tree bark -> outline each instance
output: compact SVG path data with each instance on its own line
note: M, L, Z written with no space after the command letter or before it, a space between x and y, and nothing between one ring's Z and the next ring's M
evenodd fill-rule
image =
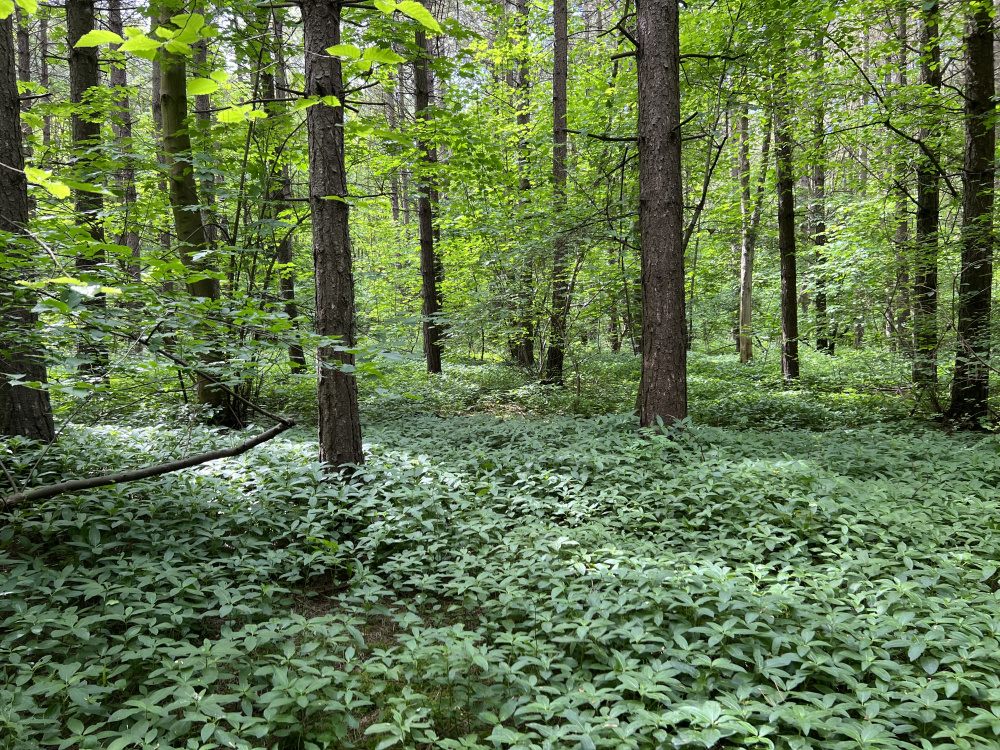
M132 213L137 197L132 145L133 127L126 67L123 61L112 63L110 73L110 84L117 92L116 105L118 119L113 127L125 165L117 174L117 180L123 195L123 206L122 231L118 242L131 250L127 268L127 276L133 283L141 282L141 262L140 239ZM121 11L121 0L109 0L108 7L109 16L108 21L109 30L120 36L124 35ZM112 49L117 49L118 45L112 45Z
M642 280L642 371L639 396L640 424L653 427L660 418L666 425L687 417L687 395L684 293L683 202L681 171L679 16L678 0L640 0L637 5L638 120L639 172L639 220L641 236Z
M968 21L965 40L966 54L965 118L966 124L965 151L963 167L963 222L961 236L961 274L958 301L957 350L951 402L947 415L950 420L964 426L977 427L988 412L991 296L993 248L994 244L993 209L995 166L995 94L993 32L989 6L981 6L974 10Z
M908 166L906 159L898 159L896 165L896 209L897 219L895 236L897 271L895 292L900 298L894 323L896 338L900 349L907 354L911 352L910 335L907 329L911 323L911 299L910 290L909 251L910 239L909 235L908 192L906 185ZM908 84L907 67L907 47L908 41L907 6L904 2L898 7L896 36L900 46L897 61L896 84L902 92Z
M94 105L90 100L100 85L99 54L97 46L80 48L75 47L78 40L95 28L94 0L69 0L65 3L69 56L70 101L74 106L71 121L76 179L82 182L100 183L103 179L95 155L101 144L101 123ZM103 221L104 202L102 194L85 190L74 190L76 223L90 235L94 244L83 247L76 258L76 268L83 278L97 274L106 262L106 255L102 247L105 240ZM105 371L108 361L107 347L90 342L80 344L80 356L90 361L83 367L95 371ZM99 309L106 307L106 296L101 292L87 306Z
M564 210L566 203L567 168L566 164L568 59L568 0L553 0L554 43L553 98L553 212L558 215ZM552 303L550 318L549 344L546 359L545 376L548 381L561 384L563 379L563 366L565 355L568 313L570 298L566 242L556 221L556 232L553 247Z
M15 17L17 52L17 59L18 81L28 83L32 81L30 45L28 21L24 16L19 6L15 5ZM31 127L26 123L22 121L22 130L25 142L23 147L26 162L32 157L32 151L29 139L32 133ZM29 111L30 107L30 101L21 101L21 109L22 113Z
M825 103L822 89L824 85L823 67L825 55L823 37L818 35L814 61L819 71L819 79L817 83L815 117L813 125L814 157L812 168L812 240L815 253L816 292L815 297L816 345L817 350L830 355L834 354L834 341L829 332L826 259L826 206L825 202L826 184L826 156Z
M738 331L738 352L741 363L748 363L753 358L752 329L753 272L756 244L762 212L764 191L769 160L771 133L771 122L767 122L762 144L760 170L756 186L756 197L751 194L751 169L749 155L749 121L747 108L743 107L738 120L739 139L738 168L741 191L741 238Z
M316 331L319 336L339 338L341 347L353 347L355 343L355 306L346 181L343 107L318 104L307 109L310 179L310 204L312 211L316 304ZM355 375L332 364L338 359L345 365L354 365L354 355L325 345L319 349L320 373L318 388L319 418L319 458L335 470L349 464L364 463ZM344 88L340 58L326 54L326 48L340 43L341 4L336 0L303 0L301 5L305 40L306 94L312 97L334 96L343 104Z
M48 92L50 84L48 61L49 50L48 43L48 10L40 7L39 20L39 27L40 85ZM43 145L47 147L51 141L51 115L45 114L43 118Z
M531 264L525 263L516 275L517 290L515 303L517 308L515 326L519 333L515 339L512 353L519 364L526 368L533 368L535 363L534 346L534 327L531 306L533 278ZM521 171L519 186L522 204L528 201L531 184L529 177L529 149L527 142L531 119L530 106L529 55L526 51L517 64L515 81L517 108L516 122L519 134L519 167ZM516 0L517 23L519 42L527 47L529 35L529 6L527 0Z
M218 279L211 275L214 270L209 256L210 247L201 212L197 188L191 164L192 150L188 117L186 83L186 62L184 57L162 50L159 57L160 77L159 97L163 147L169 168L167 180L178 252L187 272L193 276L204 274L208 276L187 283L187 292L195 297L214 301L220 299L221 291ZM197 395L199 403L212 407L215 411L213 419L218 423L236 427L242 426L241 415L224 392L203 376L198 376ZM204 360L218 362L222 358L214 354L207 354ZM161 16L161 23L166 23L168 19L165 12Z
M939 176L936 164L921 151L917 163L917 207L916 211L913 304L913 327L914 345L913 380L919 387L930 392L933 403L936 407L938 327L937 320L938 272ZM942 85L938 23L939 5L935 2L924 13L921 26L921 84L928 89L937 104ZM934 125L920 129L920 140L933 155L937 153L939 129L931 107Z
M25 382L46 382L46 370L37 347L24 332L35 327L37 316L31 312L31 301L15 283L19 275L16 266L0 270L0 366L0 435L25 437L46 442L55 440L51 406L48 392L24 386L11 386L10 376L21 376ZM0 139L0 182L0 232L23 233L29 220L29 207L23 148L20 137ZM0 134L21 133L20 110L12 18L0 20ZM7 242L5 253L9 265L20 264L30 267L31 258L21 251L17 242Z
M443 266L440 257L435 248L435 214L438 202L438 195L436 174L437 166L437 149L422 136L417 144L422 166L418 202L418 213L423 330L424 350L428 372L435 374L442 372L443 330L439 323L442 306L441 287L443 280ZM426 128L434 118L430 110L433 87L430 66L431 51L424 30L416 30L415 42L418 52L414 64L415 98L415 119Z
M775 141L778 205L778 245L780 260L781 291L782 367L783 377L787 380L799 378L796 255L793 167L792 162L792 138L790 130L790 108L787 75L783 72L779 75L775 119Z

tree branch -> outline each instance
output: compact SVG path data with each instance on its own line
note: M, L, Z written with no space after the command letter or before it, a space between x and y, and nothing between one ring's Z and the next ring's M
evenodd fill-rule
M77 479L15 493L0 500L0 507L9 508L21 503L49 498L59 494L149 478L199 465L214 460L240 455L263 443L268 441L294 426L294 420L289 420L277 425L247 441L234 447L207 452L170 462L135 470L83 479Z

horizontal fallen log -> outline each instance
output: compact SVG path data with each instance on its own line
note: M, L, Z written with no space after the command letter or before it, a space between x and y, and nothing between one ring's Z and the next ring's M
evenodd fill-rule
M207 452L174 461L125 472L81 479L77 479L17 492L0 500L0 507L9 508L24 502L49 498L59 494L145 479L189 468L218 459L237 456L242 454L282 433L295 425L294 420L286 420L257 436L234 447Z

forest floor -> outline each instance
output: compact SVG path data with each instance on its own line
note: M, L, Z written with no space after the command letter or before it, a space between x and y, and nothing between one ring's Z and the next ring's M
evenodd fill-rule
M395 364L384 380L363 383L367 460L362 482L325 481L311 428L299 428L243 456L152 480L54 498L0 518L0 748L127 748L628 748L756 746L766 748L999 748L1000 738L1000 601L998 595L1000 440L996 435L950 434L917 416L901 388L906 363L875 354L848 352L836 358L808 357L801 389L788 390L772 362L740 367L731 356L691 355L691 423L663 434L641 434L630 414L638 370L634 357L595 355L572 370L565 390L533 384L514 368L488 363L448 363L444 377L430 378L416 364ZM241 439L194 425L171 394L103 420L80 412L47 456L34 483L137 466ZM264 393L267 404L309 422L313 386L285 381ZM17 477L26 477L37 451L8 442L5 460Z

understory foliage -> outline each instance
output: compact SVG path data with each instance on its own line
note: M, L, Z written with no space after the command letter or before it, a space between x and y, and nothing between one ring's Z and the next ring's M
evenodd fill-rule
M295 430L245 456L146 481L66 496L7 511L0 527L0 748L112 748L643 748L744 746L770 748L994 748L1000 746L1000 616L996 485L1000 482L1000 438L950 434L911 422L892 386L894 363L871 356L817 362L809 388L790 392L767 364L737 371L727 359L693 357L693 421L659 434L638 434L627 403L634 394L635 361L628 357L593 359L581 370L579 391L528 386L516 369L487 364L455 365L437 390L404 362L363 388L367 420L365 473L350 485L323 475L310 433ZM30 443L7 442L4 460L18 481L86 475L173 457L240 438L201 427L141 423L134 410L128 426L66 426L59 443L42 456ZM294 407L299 384L268 395Z

